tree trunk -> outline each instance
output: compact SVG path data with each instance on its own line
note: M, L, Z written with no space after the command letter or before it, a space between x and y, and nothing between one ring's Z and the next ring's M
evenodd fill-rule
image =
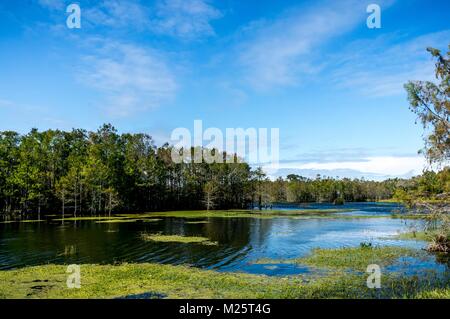
M38 206L38 220L40 220L41 212L41 199L39 195Z
M80 182L80 191L79 189L80 193L80 198L79 202L80 204L79 203L80 207L80 212L82 215L82 209L83 211L82 204L82 185Z
M74 217L78 216L77 215L77 186L75 182L74 191Z
M65 207L65 191L63 188L62 204L62 223L64 223Z
M109 217L111 217L112 203L112 192L110 192L109 195Z

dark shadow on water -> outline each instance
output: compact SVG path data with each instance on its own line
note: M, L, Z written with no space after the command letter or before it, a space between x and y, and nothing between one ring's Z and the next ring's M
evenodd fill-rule
M303 275L312 274L318 275L318 269L312 269L309 267L301 265L285 263L268 263L266 264L250 264L246 266L245 271L246 273L255 274L263 274L269 276L282 276L299 275ZM325 275L325 271L322 273Z
M145 293L129 295L121 297L115 298L116 299L163 299L167 297L167 295L165 294L154 292L145 292Z

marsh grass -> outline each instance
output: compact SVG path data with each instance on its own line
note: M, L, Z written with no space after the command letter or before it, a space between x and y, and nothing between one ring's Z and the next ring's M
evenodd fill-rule
M112 217L106 216L87 216L83 217L72 217L64 218L52 219L52 221L95 221L108 220L112 220L127 219L127 217L117 216L110 216Z
M188 224L207 224L210 222L208 221L188 221L184 223Z
M366 285L366 275L345 274L336 272L325 277L311 278L303 276L275 277L237 273L228 273L203 270L182 265L178 266L154 264L88 265L81 265L81 289L68 289L66 285L66 265L48 265L5 271L0 271L0 298L118 298L140 294L150 293L169 298L219 298L223 299L236 298L397 298L448 298L450 294L449 282L437 282L431 277L427 280L421 280L416 277L383 276L381 289L369 289Z
M436 252L448 254L450 251L450 235L446 234L438 233L431 239L430 243L427 248L428 251L432 252Z
M432 238L437 234L433 232L421 231L410 231L412 232L407 232L398 234L393 238L404 240L417 240L426 241L430 241L433 239Z
M369 264L376 264L380 266L386 266L394 263L401 257L420 257L421 252L417 250L399 247L387 247L389 246L377 247L365 246L363 247L332 249L314 249L310 255L303 258L296 259L295 263L303 264L317 267L321 267L342 270L350 269L365 272Z
M128 223L140 221L139 219L107 219L109 220L104 220L96 221L96 223Z
M197 243L205 245L219 245L217 244L219 243L210 241L207 237L191 236L169 235L155 234L141 233L141 238L146 241L163 242L186 243L186 244L193 243Z
M1 221L0 224L4 224L19 223L35 223L46 222L46 220L38 219L40 220L25 219L21 219L23 220L15 220Z
M414 214L410 213L395 213L391 215L392 218L397 219L403 219L416 220L420 220L425 219L429 216L427 214L423 214L415 213Z
M186 218L193 218L197 219L202 218L216 217L221 218L345 218L361 218L380 217L378 216L348 216L335 214L342 212L349 212L353 210L349 209L326 209L322 210L314 209L307 209L303 210L294 210L290 211L284 210L219 210L214 211L212 210L208 211L204 210L192 211L179 211L157 212L153 212L141 214L119 214L115 216L123 218L140 218L163 217Z
M164 220L160 218L145 218L141 220L144 222L158 222Z
M381 218L386 218L386 216L374 215L340 215L339 213L355 211L355 209L341 208L333 209L310 209L288 210L236 210L212 210L178 211L156 212L129 214L116 214L112 216L82 216L74 217L70 215L63 218L59 215L46 215L52 217L51 221L92 221L107 220L130 219L143 219L164 217L185 218L207 218L211 217L226 218L285 218L302 219L323 218L356 219ZM417 219L421 219L425 217L417 214L406 215L408 214L392 214L392 218ZM12 221L7 221L2 223L9 223Z
M385 266L393 264L401 257L414 257L418 258L422 256L422 252L418 250L399 247L390 247L384 246L380 247L366 246L345 248L333 249L315 249L307 256L299 258L274 260L275 259L260 259L253 262L257 264L284 263L290 263L328 269L345 271L350 270L365 272L368 265L373 264L377 264L381 266Z

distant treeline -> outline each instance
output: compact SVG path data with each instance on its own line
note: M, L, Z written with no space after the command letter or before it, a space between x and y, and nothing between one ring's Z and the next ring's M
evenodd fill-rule
M144 134L120 134L110 125L103 125L96 133L74 128L71 132L55 130L39 131L34 129L24 136L12 131L0 132L0 212L8 215L34 213L40 214L57 213L84 214L82 215L109 213L113 211L132 212L164 210L249 208L254 206L258 207L275 202L307 202L322 201L331 202L341 199L348 201L359 201L387 199L392 197L399 185L408 181L392 180L381 182L320 177L311 180L295 175L290 175L285 179L269 181L260 168L253 171L247 163L184 163L176 164L171 160L172 146L166 144L157 148L151 136ZM224 158L231 155L223 154Z
M450 168L445 168L437 173L430 171L425 172L420 176L415 177L408 179L400 179L396 178L378 182L361 179L335 178L317 176L315 180L292 174L285 179L280 178L275 181L264 181L262 194L265 202L295 203L306 202L333 202L337 203L348 202L376 201L390 199L395 199L403 201L405 197L413 194L428 199L438 199L443 195L450 192Z

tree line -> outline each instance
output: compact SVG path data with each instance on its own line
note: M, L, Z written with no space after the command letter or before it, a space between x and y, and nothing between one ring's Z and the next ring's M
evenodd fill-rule
M381 181L377 181L361 179L337 178L317 175L314 179L291 174L284 178L279 178L274 181L264 180L261 184L262 191L261 192L263 205L270 205L274 203L292 203L323 202L341 204L348 202L358 202L388 200L392 200L402 201L408 196L412 194L425 198L438 200L446 194L450 194L450 168L446 167L439 172L429 171L424 171L423 174L408 179L400 178L394 178Z
M157 147L151 137L146 134L118 134L114 127L106 123L96 133L78 129L68 132L57 130L48 130L43 132L33 129L25 136L12 131L0 132L0 211L9 215L13 214L69 212L73 214L98 214L119 211L132 212L177 209L203 209L205 205L205 193L210 194L210 207L225 208L246 208L254 195L251 168L246 163L212 164L174 163L171 159L172 147L167 144Z
M262 192L265 202L290 203L319 202L324 202L342 204L345 202L355 202L374 201L390 199L394 193L399 180L397 179L392 179L384 181L376 181L360 179L338 178L317 175L314 179L308 178L293 174L289 174L285 179L279 178L274 181L265 181L263 184L264 191Z
M369 201L387 199L403 190L408 191L418 183L422 190L425 186L432 192L440 192L444 187L435 185L435 179L447 181L444 188L448 191L448 170L437 177L431 172L418 179L405 180L393 179L379 182L361 179L342 179L318 176L313 179L292 174L272 181L266 176L261 168L253 169L245 162L237 161L226 163L227 156L236 156L223 153L225 163L195 163L191 162L173 163L171 155L174 148L168 144L157 147L148 134L119 134L113 126L105 123L96 133L74 128L71 132L52 130L40 132L35 128L25 135L10 131L0 132L0 212L9 215L63 213L76 215L87 214L95 215L116 212L135 212L165 210L262 208L277 203Z

